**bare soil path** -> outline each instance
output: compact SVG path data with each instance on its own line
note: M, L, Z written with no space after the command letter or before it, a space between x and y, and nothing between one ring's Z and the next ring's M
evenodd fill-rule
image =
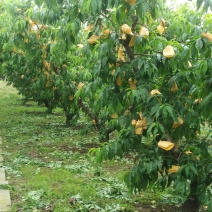
M9 183L8 182L7 180L6 182L5 174L5 170L3 168L3 152L1 147L2 145L2 139L0 136L0 212L10 212L11 210L11 206L10 191L7 189L2 188Z

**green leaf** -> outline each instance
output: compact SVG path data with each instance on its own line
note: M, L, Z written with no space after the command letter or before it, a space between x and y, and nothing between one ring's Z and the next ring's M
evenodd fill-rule
M135 45L139 45L142 41L143 40L143 36L139 35L137 37L136 35L135 44Z
M138 61L138 68L139 70L144 63L144 60L140 58Z
M199 50L201 50L203 47L203 42L201 38L200 38L196 40L196 45Z
M156 127L156 123L154 121L148 128L147 133L150 134L151 134L152 130L152 129Z
M156 114L160 107L160 106L159 102L158 104L155 104L151 109L150 113L150 117L152 117Z
M152 170L152 162L150 162L146 164L147 175L148 174L150 174Z
M198 175L198 171L197 171L196 167L195 167L192 165L190 165L190 170L191 170L193 175L196 176Z
M191 54L193 61L198 55L198 50L196 44L194 43L191 48Z
M204 61L201 65L199 70L201 74L201 75L205 75L207 70L208 70L208 66L206 61Z
M123 23L126 18L125 8L126 7L123 6L119 7L119 8L116 13L116 19L117 21L120 25L123 24Z
M98 6L98 2L102 0L97 1L95 0L91 0L90 7L91 10L93 14L96 14Z
M160 178L159 181L160 182L158 182L162 189L165 189L167 184L167 178L164 176Z
M183 61L187 62L189 58L190 54L190 49L186 48L188 49L186 49L182 52L180 56L182 61Z

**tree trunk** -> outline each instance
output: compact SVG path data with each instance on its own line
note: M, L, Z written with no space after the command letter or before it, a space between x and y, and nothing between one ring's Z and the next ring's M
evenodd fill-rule
M66 119L66 126L69 127L71 126L71 122L75 114L70 112L70 108L64 108L65 115Z
M104 127L99 128L100 140L101 143L108 142L110 139L110 133L111 133L115 130L112 126L112 128L108 128L108 130L104 124Z
M109 140L109 135L110 133L106 131L101 131L103 132L99 132L100 136L100 142L102 143L110 141Z
M66 121L66 126L69 127L71 126L71 122L74 116L74 114L73 114L69 112L70 113L66 112L65 111Z
M190 193L188 197L184 203L183 203L181 211L184 212L190 212L188 211L195 212L199 212L199 210L201 205L199 201L198 196L196 190L197 192L197 183L195 182L196 183L191 183L190 188Z
M82 99L79 99L78 102L79 107L81 107L84 112L92 119L95 120L96 124L96 129L98 130L100 137L100 142L102 143L107 142L109 141L109 137L110 133L114 131L115 130L114 128L110 129L107 129L106 125L105 123L101 123L98 118L97 115L92 112L89 107L82 102Z
M47 109L47 113L49 114L52 114L53 108L52 104L47 100L44 100L44 103Z
M199 201L197 197L197 195L192 195L194 196L191 196L183 203L181 211L183 212L187 212L191 211L192 212L199 212L200 205Z

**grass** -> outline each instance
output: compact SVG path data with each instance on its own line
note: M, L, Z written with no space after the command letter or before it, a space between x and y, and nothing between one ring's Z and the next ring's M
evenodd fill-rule
M50 115L46 113L46 109L33 102L28 102L23 106L22 98L12 86L6 86L6 82L0 81L0 134L3 138L4 168L6 169L12 201L12 212L33 211L33 212L44 211L66 212L75 211L162 211L177 211L177 207L170 206L166 206L165 203L170 196L159 192L151 191L139 194L130 194L122 180L124 173L132 167L132 163L129 159L104 162L102 167L96 164L95 160L87 154L90 148L98 145L98 137L96 131L91 131L86 135L82 135L81 131L84 125L87 125L87 120L82 116L77 126L70 128L65 127L65 118L62 110L57 109ZM181 200L179 196L174 203L177 203Z

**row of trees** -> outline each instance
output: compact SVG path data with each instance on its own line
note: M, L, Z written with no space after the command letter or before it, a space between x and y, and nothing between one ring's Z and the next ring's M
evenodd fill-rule
M33 2L25 0L20 2L8 4L2 8L1 17L7 17L7 24L1 21L0 38L1 36L0 51L1 71L9 83L13 84L23 96L46 106L50 112L56 107L62 107L65 112L67 125L74 124L78 119L80 109L90 118L91 122L99 132L100 139L105 145L92 151L100 162L106 159L112 159L118 156L123 157L125 153L133 152L136 158L134 168L126 175L125 180L130 189L135 192L144 189L155 187L164 189L170 186L174 186L176 192L188 196L182 208L187 212L187 206L198 208L210 198L209 186L212 178L212 171L210 145L210 138L201 136L201 125L210 126L212 120L210 103L212 98L211 86L212 82L212 61L211 54L212 48L211 13L206 13L212 6L210 0L197 0L197 9L193 6L183 6L171 10L165 7L164 1L128 0L90 0L86 1L64 0L37 0ZM118 132L116 140L110 140L109 134L114 131Z

